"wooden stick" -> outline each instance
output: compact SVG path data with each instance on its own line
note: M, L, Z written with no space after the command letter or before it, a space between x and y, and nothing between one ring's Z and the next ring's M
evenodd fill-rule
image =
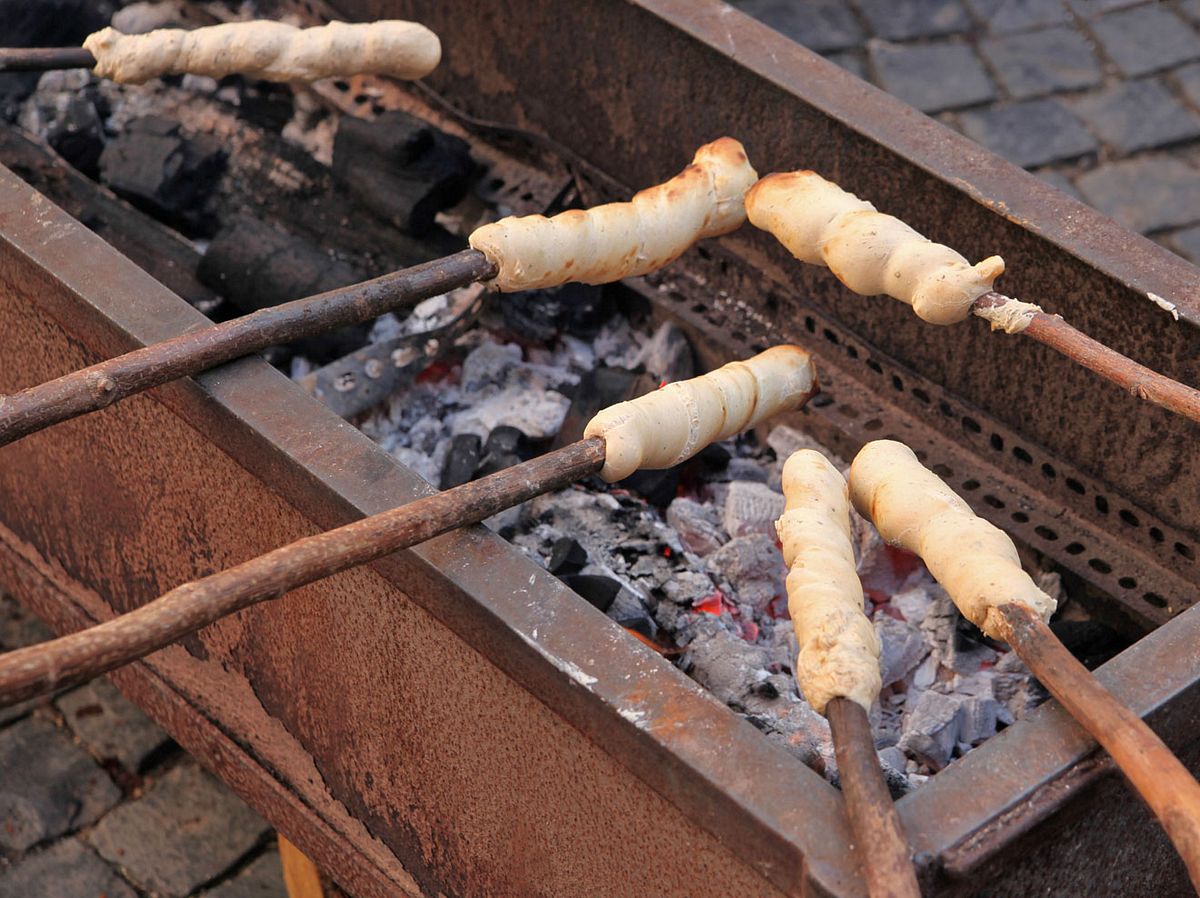
M1036 677L1109 754L1158 819L1186 865L1193 886L1200 893L1200 784L1147 724L1110 693L1060 642L1045 622L1032 611L1016 603L1000 606L1003 636Z
M599 471L605 460L605 440L592 437L473 482L325 532L306 537L219 573L179 586L138 609L82 631L0 655L0 707L77 684L156 651L221 618L259 602L280 597L295 588L423 542L451 530L479 522L500 511Z
M912 852L904 833L879 763L867 713L855 700L840 697L829 700L824 711L831 728L841 785L869 898L921 898L912 859Z
M319 870L310 858L305 855L292 843L281 834L277 834L277 840L282 872L287 898L326 898Z
M1058 316L1039 311L1034 313L1021 333L1049 347L1138 397L1200 424L1200 391L1153 371L1086 335ZM997 308L1011 301L1009 297L990 291L975 302L974 310Z
M60 48L0 48L0 72L37 71L83 68L92 69L96 64L96 60L91 52L80 47L64 47Z
M480 252L468 249L444 258L394 272L375 279L259 311L163 341L0 398L0 446L57 423L98 410L127 397L176 379L199 373L223 363L281 344L380 316L495 274L495 266Z

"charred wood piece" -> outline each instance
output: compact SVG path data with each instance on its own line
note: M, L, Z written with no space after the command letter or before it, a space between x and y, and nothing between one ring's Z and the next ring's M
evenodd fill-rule
M459 202L464 196L478 170L471 157L466 143L400 111L392 111L372 121L346 116L341 119L334 144L333 169L335 178L376 215L406 232L419 237L433 229L436 214Z

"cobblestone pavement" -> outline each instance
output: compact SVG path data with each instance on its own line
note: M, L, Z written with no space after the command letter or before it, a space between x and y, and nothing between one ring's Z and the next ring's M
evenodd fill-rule
M1200 264L1200 0L732 0L734 5L893 94L1133 229Z
M0 898L186 898L286 898L273 833L265 821L210 775L203 771L104 678L51 698L0 712ZM0 652L46 639L53 634L12 599L0 594Z

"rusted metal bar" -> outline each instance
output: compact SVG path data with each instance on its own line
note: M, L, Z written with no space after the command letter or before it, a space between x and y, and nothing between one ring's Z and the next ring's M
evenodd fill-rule
M150 603L101 625L0 656L0 707L74 685L150 654L226 616L261 601L277 598L298 587L426 541L448 531L479 522L500 511L599 471L605 461L604 441L593 437L458 487L346 525L296 541L224 571L178 586Z
M378 278L267 309L203 329L187 333L0 398L0 446L57 423L97 410L137 393L273 346L350 324L366 321L495 274L494 265L480 252L468 249L447 257L388 274Z
M1014 603L999 607L1004 637L1039 680L1108 753L1159 820L1186 865L1194 888L1200 893L1200 785L1163 741L1136 715L1120 702L1068 651L1039 616L1026 607Z
M92 69L96 64L96 60L91 52L80 47L65 47L61 48L0 48L0 72L37 71L82 68Z
M854 700L838 697L828 701L824 713L830 725L842 788L863 876L870 898L921 898L912 858L912 850L902 828L899 817L880 768L866 711Z
M1153 371L1083 333L1058 316L1039 311L1034 313L1028 323L1020 332L1123 388L1132 395L1200 424L1200 391ZM1011 298L995 292L988 292L975 302L975 309L995 309L1012 302Z

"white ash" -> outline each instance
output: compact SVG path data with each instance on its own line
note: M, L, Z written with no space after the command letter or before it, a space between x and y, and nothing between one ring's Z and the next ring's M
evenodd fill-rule
M565 576L613 582L608 616L656 644L683 669L772 739L814 768L836 779L836 765L827 723L801 698L792 673L797 644L786 613L785 568L772 525L785 504L777 484L784 454L801 447L823 449L804 432L777 425L763 447L746 438L722 444L729 462L710 469L692 465L678 496L661 510L632 492L594 479L538 498L488 521L538 564L550 568L556 545L574 539L586 555L587 563ZM912 557L886 549L871 525L855 515L854 530L859 569L871 600L867 605L881 640L884 689L872 719L881 759L894 793L906 792L1035 706L1043 696L1024 666L1004 648L989 644L962 618L942 590ZM419 383L366 417L361 427L397 458L436 484L449 441L457 433L472 432L484 439L498 423L512 423L532 439L549 440L563 423L571 390L593 364L650 366L651 359L685 359L673 337L644 334L618 315L590 345L572 336L534 347L503 341L482 326L462 337L462 360L439 378ZM388 323L376 326L383 338L399 325Z

